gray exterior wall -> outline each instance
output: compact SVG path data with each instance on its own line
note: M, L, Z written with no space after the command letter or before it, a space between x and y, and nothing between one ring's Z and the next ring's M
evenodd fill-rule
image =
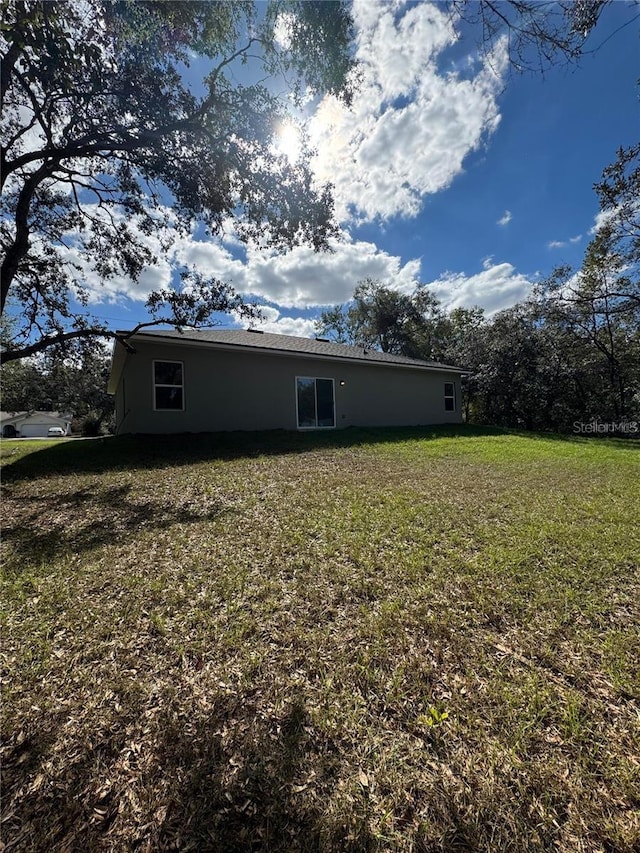
M392 366L361 364L314 357L202 347L136 341L136 353L128 355L115 393L117 433L152 433L207 432L241 430L297 429L296 396L296 376L334 379L336 428L355 426L410 426L461 422L459 373ZM153 404L153 359L184 362L184 411L154 411ZM444 382L455 382L456 410L445 411Z

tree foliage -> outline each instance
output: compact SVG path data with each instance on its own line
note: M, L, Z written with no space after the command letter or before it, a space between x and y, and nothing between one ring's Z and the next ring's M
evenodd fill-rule
M469 369L463 388L463 406L468 421L538 430L571 431L576 421L616 423L640 421L640 145L620 150L615 163L605 169L601 181L595 185L601 208L596 229L579 270L561 266L537 286L526 300L487 319L480 308L457 308L447 312L424 284L408 295L395 289L392 282L364 281L356 288L352 301L324 312L317 326L319 332L341 342L371 346L386 351L452 364Z
M80 357L62 360L56 357L51 351L34 358L16 360L4 366L2 372L2 411L56 411L73 414L74 430L92 434L111 428L114 414L114 397L107 394L106 389L110 368L110 354L98 342Z
M640 142L627 148L620 148L615 161L604 170L601 181L594 186L600 202L601 213L596 235L590 246L590 259L596 264L598 257L606 257L609 265L614 269L617 279L618 295L625 300L638 301L638 295L633 288L633 281L637 282L640 277Z
M594 236L587 247L581 269L576 271L561 266L538 288L537 297L546 321L559 323L575 338L583 342L590 350L606 376L605 387L600 394L600 407L610 412L614 419L624 418L637 411L638 396L640 392L640 144L619 150L616 161L605 169L601 181L595 185L601 208Z
M377 280L367 278L357 285L351 303L332 308L323 312L316 324L317 332L337 342L378 349L384 352L402 354L412 357L436 357L441 348L442 332L442 317L438 301L428 289L419 287L411 294L405 294Z
M173 237L202 223L208 235L220 235L230 218L239 237L282 249L306 242L321 250L335 231L330 186L317 187L303 157L294 164L273 149L274 132L286 115L287 103L265 84L267 76L285 75L295 98L328 91L349 100L351 18L342 3L278 2L265 7L239 2L166 2L5 0L2 5L2 220L2 309L10 295L21 307L23 323L16 338L1 356L6 361L109 332L85 310L73 311L70 294L86 309L94 288L125 276L137 282L146 268L167 252ZM218 311L253 312L227 284L214 277L204 279L185 266L179 293L163 289L152 294L147 304L153 323L196 324L206 322ZM206 58L208 70L201 80L194 77Z
M91 345L76 353L72 358L59 359L55 350L50 350L33 357L13 361L2 366L2 381L0 391L0 406L3 411L56 411L73 414L74 418L74 431L110 429L114 413L114 397L105 393L110 369L110 352L100 341L93 341ZM14 338L15 316L7 313L0 318L0 346L4 346Z

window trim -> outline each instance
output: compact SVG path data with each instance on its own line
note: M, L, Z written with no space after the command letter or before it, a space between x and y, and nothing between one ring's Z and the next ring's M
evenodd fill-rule
M184 361L173 359L159 359L152 359L152 397L153 411L162 412L185 412L185 374ZM167 364L179 364L181 368L182 381L180 385L171 385L164 383L156 383L155 365L158 363ZM156 404L157 399L156 392L157 388L180 388L182 392L182 406L179 408L159 408Z
M457 412L456 385L454 381L445 381L444 384L444 408L445 412ZM452 408L447 408L447 402L451 400L453 404ZM451 385L452 393L450 394L447 393L447 386Z
M336 429L337 419L335 388L335 381L333 377L311 376L300 376L296 375L295 380L296 429L305 431L316 430L325 430ZM298 398L298 380L314 380L314 387L316 407L316 424L312 426L300 426ZM319 380L330 381L332 386L333 416L333 424L330 426L323 426L318 424L317 409L317 397L316 382Z

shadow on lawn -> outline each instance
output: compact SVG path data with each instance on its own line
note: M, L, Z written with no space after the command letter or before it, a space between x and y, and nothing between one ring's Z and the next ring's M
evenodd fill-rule
M253 702L250 694L228 696L217 695L209 714L189 716L170 702L163 706L156 724L146 731L147 743L134 752L123 723L106 733L89 732L83 743L67 744L69 759L51 776L33 790L34 780L40 777L65 730L64 719L41 719L44 732L5 749L5 803L9 811L5 824L7 848L35 851L121 849L151 851L197 850L201 853L249 853L256 850L272 853L320 853L324 850L358 853L378 850L368 825L364 802L331 815L327 799L335 786L341 758L336 754L319 756L303 698L292 695L280 716L268 718Z
M11 562L23 567L45 563L62 554L84 552L119 539L125 541L129 534L138 533L146 529L163 530L177 524L187 524L210 521L232 512L233 508L209 497L205 502L180 503L181 496L169 495L157 498L132 494L132 484L110 486L98 484L94 487L85 487L66 494L30 495L27 501L21 500L20 512L10 513L12 496L5 496L5 518L2 529L4 542L10 544L18 559Z
M174 785L169 809L163 824L153 831L149 839L152 849L169 850L175 847L220 853L240 851L319 851L330 849L367 851L372 849L370 833L364 821L356 830L357 840L347 841L348 827L326 826L327 801L317 793L331 781L331 767L308 763L314 757L311 746L309 718L302 697L294 697L279 719L263 719L246 696L240 706L237 699L229 703L225 722L221 727L220 708L215 717L200 722L195 733L174 726L167 730L161 758L165 773L171 778L184 779L184 784ZM225 729L232 731L232 755L222 742Z
M387 443L455 437L463 438L508 435L559 442L590 443L603 440L579 436L520 432L498 428L465 424L402 428L356 428L313 432L290 432L283 430L260 432L238 432L191 434L119 436L86 441L67 441L35 451L2 468L4 482L17 482L36 477L70 473L104 473L114 470L149 470L209 461L219 461L310 452L315 450L347 448ZM626 439L605 439L609 444L624 447L640 444Z

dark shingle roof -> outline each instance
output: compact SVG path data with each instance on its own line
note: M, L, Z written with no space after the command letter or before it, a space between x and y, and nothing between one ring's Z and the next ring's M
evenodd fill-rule
M459 368L449 365L381 352L376 350L334 343L326 340L298 337L247 330L202 330L184 329L183 331L171 330L156 330L138 333L138 337L158 337L180 341L192 341L204 344L221 345L263 350L280 351L286 353L312 355L328 358L383 364L402 365L434 369L446 369L458 372L464 372Z

